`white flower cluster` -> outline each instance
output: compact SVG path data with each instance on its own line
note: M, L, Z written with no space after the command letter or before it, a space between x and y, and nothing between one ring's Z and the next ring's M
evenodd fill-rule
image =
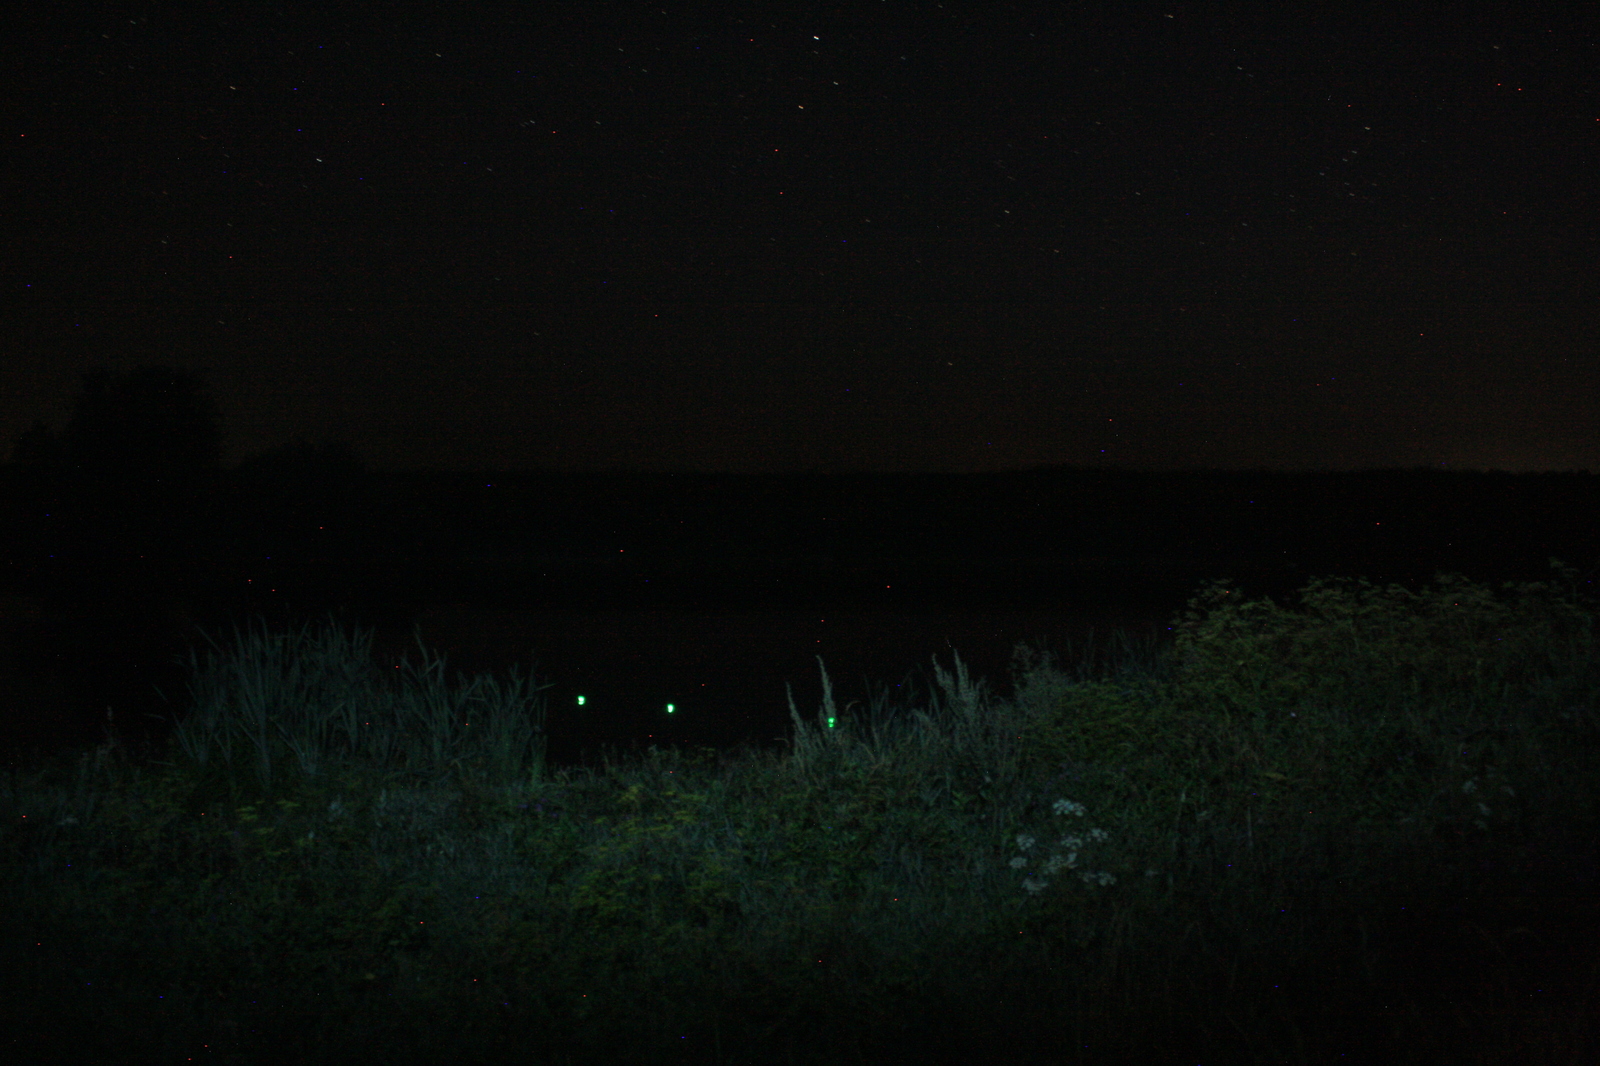
M1079 852L1086 842L1099 843L1108 840L1110 835L1100 828L1090 828L1084 835L1069 834L1061 838L1050 855L1041 865L1040 871L1044 877L1029 877L1022 882L1022 888L1035 896L1049 886L1049 880L1064 870L1076 870ZM1104 871L1080 871L1079 876L1087 885L1104 887L1115 883L1115 876ZM1084 805L1065 799L1059 799L1051 806L1055 814L1083 817L1085 813ZM1027 852L1032 850L1037 842L1035 837L1026 833L1017 835L1015 843L1020 851ZM1017 855L1009 861L1010 868L1019 870L1027 866L1029 861L1026 855Z

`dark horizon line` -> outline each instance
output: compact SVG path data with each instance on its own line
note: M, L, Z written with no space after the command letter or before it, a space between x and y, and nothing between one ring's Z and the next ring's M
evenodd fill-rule
M511 477L546 476L585 477L637 476L738 477L833 476L976 477L1032 473L1065 473L1111 475L1287 475L1428 473L1435 474L1573 475L1598 475L1600 471L1589 467L1530 469L1443 465L1332 467L1288 466L1128 466L1052 463L986 468L904 468L856 467L839 464L817 466L786 464L763 468L657 467L603 467L599 468L528 466L496 467L375 465L362 460L358 451L355 455L357 469L364 474L386 476L444 476ZM204 469L232 473L256 463L292 462L301 457L274 449ZM0 461L0 469L19 469L52 465L9 460Z
M525 466L509 467L396 467L362 464L366 473L386 475L556 476L674 476L755 477L778 476L949 476L972 477L1026 473L1157 474L1205 475L1210 474L1299 474L1450 473L1527 475L1572 474L1600 475L1600 470L1588 468L1521 470L1506 468L1426 465L1345 467L1309 467L1125 466L1050 463L1007 467L979 468L875 468L871 467L780 465L765 468L653 467L615 467L593 468ZM250 463L270 458L271 452L243 459L225 469L236 470Z

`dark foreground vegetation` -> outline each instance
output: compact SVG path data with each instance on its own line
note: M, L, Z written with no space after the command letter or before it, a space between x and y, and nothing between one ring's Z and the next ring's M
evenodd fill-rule
M1447 576L1420 590L1313 580L1292 606L1249 600L1220 583L1194 599L1167 645L1120 645L1112 667L1066 669L1025 646L1016 650L1013 700L999 701L956 660L906 706L836 707L826 681L817 714L796 712L785 750L663 751L557 771L544 763L540 689L530 678L448 678L442 661L375 663L367 634L337 628L236 632L192 662L188 710L160 750L128 751L113 742L11 771L0 782L0 966L6 1058L27 1063L972 1063L1582 1063L1600 1056L1600 936L1596 848L1600 675L1593 615L1565 581L1486 588Z

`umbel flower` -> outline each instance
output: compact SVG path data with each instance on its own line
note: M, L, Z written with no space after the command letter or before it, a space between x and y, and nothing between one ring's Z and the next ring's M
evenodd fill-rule
M1050 880L1065 870L1077 870L1080 851L1089 843L1100 843L1109 839L1109 834L1098 828L1090 828L1085 834L1066 834L1051 848L1051 852L1039 867L1040 876L1028 876L1021 885L1030 895L1036 895L1049 886ZM1115 876L1105 871L1079 871L1079 876L1087 885L1104 887L1116 882ZM1051 807L1056 816L1072 815L1081 818L1086 813L1083 805L1064 799L1058 799ZM1015 839L1018 850L1030 853L1038 842L1034 836L1020 832ZM1009 862L1011 868L1020 870L1029 866L1029 857L1025 854L1013 857Z

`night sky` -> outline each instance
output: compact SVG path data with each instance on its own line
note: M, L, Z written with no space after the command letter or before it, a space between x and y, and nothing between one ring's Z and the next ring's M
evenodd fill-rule
M849 3L474 3L431 5L51 3L6 31L0 322L0 443L34 425L65 426L82 371L169 364L202 373L221 412L227 465L298 439L348 441L374 469L975 471L1050 465L1304 469L1417 467L1600 471L1600 353L1597 349L1600 36L1580 5L1108 4L855 0Z

